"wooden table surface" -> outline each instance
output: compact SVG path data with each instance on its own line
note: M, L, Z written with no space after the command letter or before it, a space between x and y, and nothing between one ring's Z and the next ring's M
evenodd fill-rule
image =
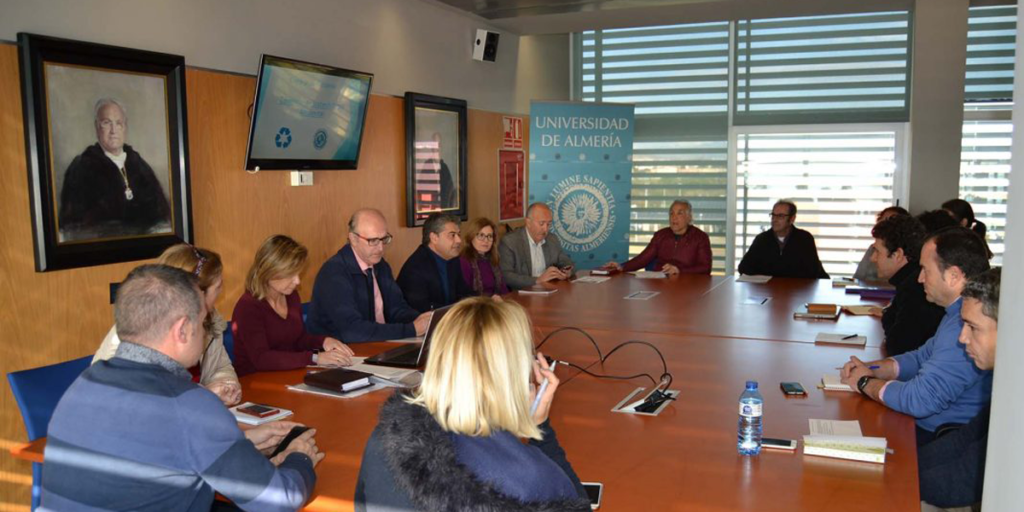
M536 343L561 326L584 328L605 354L622 341L633 339L649 342L662 351L681 396L655 418L610 412L612 408L637 387L651 385L644 379L621 381L594 378L568 367L558 367L561 385L550 417L573 466L583 480L605 483L603 510L792 511L919 510L913 419L852 393L824 392L815 387L823 374L832 373L853 353L864 359L880 357L881 330L877 318L842 316L838 322L795 321L791 314L805 302L862 303L855 297L832 288L829 281L775 279L765 285L734 282L733 278L685 276L649 281L622 274L600 284L558 283L558 292L549 296L508 296L528 308L535 327ZM284 385L299 383L305 370L255 374L242 378L244 399L293 409L295 420L317 428L317 443L328 456L319 464L316 493L306 511L351 510L363 448L377 421L377 411L390 392L377 392L351 399L321 397L287 390ZM886 437L894 452L883 465L802 455L802 446L795 452L765 450L757 457L740 457L736 451L737 402L746 380L758 380L765 400L765 436L800 440L808 431L808 419L859 420L864 435ZM623 348L601 365L592 343L579 332L566 331L550 337L540 349L548 355L608 375L647 373L658 379L662 371L661 361L651 348L637 345ZM819 331L867 334L868 347L814 345L813 338ZM810 394L805 398L786 398L778 388L780 381L801 381ZM371 355L394 346L386 342L353 345L358 355ZM624 295L641 290L659 291L660 295L649 301L623 300ZM765 306L742 303L750 297L772 297ZM38 441L20 457L42 449Z
M680 275L662 279L642 279L629 274L616 274L604 283L558 283L546 285L559 291L545 296L511 294L510 298L529 309L534 324L545 326L570 326L603 329L786 341L813 342L819 332L855 333L867 336L869 346L880 347L883 341L883 332L878 318L841 314L837 321L794 320L792 315L810 301L846 305L864 304L883 305L879 301L863 300L857 295L847 295L842 288L833 288L829 280L790 279L773 279L766 284L736 282L733 277ZM660 294L649 300L628 300L623 297L638 291L652 291ZM771 299L761 305L763 298Z

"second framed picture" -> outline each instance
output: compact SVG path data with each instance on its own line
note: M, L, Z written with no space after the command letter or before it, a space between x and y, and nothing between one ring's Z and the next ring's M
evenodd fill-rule
M467 102L462 100L408 92L405 96L407 175L406 198L406 227L420 227L429 215L439 211L456 216L463 220L467 220Z

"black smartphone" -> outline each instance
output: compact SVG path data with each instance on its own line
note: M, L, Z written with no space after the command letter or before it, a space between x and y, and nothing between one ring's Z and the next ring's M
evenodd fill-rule
M603 483L598 483L582 482L582 484L587 493L587 496L590 501L592 510L596 510L600 507L603 490Z
M784 394L794 396L806 396L807 394L804 388L801 383L797 382L783 382L779 384Z
M280 409L275 408L259 404L253 404L255 403L242 407L238 407L236 410L241 413L260 418L264 418L279 413Z
M769 438L762 438L762 447L767 448L785 450L795 450L797 446L797 441L793 440Z
M284 451L292 441L305 432L310 429L310 427L304 426L294 426L291 430L282 440L269 457L272 458Z

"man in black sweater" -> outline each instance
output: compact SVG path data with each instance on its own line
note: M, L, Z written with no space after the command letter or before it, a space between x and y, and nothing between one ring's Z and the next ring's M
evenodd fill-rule
M411 307L423 313L452 304L473 293L463 278L458 257L461 247L461 232L459 226L459 220L456 216L439 213L430 214L423 226L423 242L406 261L402 268L397 280L406 301Z
M739 265L739 273L749 275L767 275L775 277L787 277L821 279L829 278L819 259L813 235L794 226L797 210L796 205L790 201L780 200L773 207L771 215L772 229L763 232L756 237Z
M896 215L875 225L872 231L874 252L871 260L877 266L879 279L887 279L897 290L890 305L882 310L882 323L885 335L885 347L888 355L893 356L917 349L933 336L945 313L943 308L927 300L923 286L918 280L921 270L919 259L926 232L924 225L915 218L905 215Z

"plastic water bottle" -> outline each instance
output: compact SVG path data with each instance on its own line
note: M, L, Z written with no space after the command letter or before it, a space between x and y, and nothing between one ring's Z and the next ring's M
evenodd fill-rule
M739 398L739 415L737 441L738 452L743 455L758 455L761 449L763 428L762 421L763 398L758 390L758 383L754 381L747 381L745 390Z

